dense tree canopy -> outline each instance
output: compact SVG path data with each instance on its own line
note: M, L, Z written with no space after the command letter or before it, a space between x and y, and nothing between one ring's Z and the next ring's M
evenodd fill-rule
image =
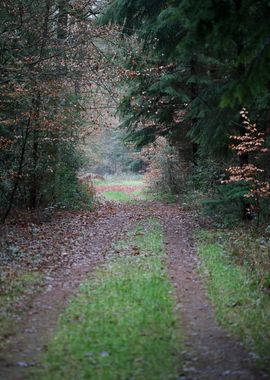
M99 50L93 41L104 36L104 31L94 23L95 14L98 10L95 0L85 0L71 1L67 0L17 1L1 1L0 10L1 23L0 28L0 86L1 90L0 101L0 173L1 209L4 219L13 203L33 208L58 204L62 204L79 196L76 175L81 158L77 151L78 140L83 124L83 115L85 100L89 96L92 89L97 86L97 76L95 70L97 63L101 61Z
M233 155L229 148L231 135L245 135L240 112L244 106L249 112L250 121L257 124L258 133L265 133L266 145L269 139L269 58L270 52L268 18L270 14L269 1L231 0L206 0L199 3L194 0L116 0L106 1L84 0L54 0L26 1L3 1L0 6L0 16L3 21L0 27L0 159L1 178L0 183L2 210L4 218L13 203L32 208L57 204L64 204L63 193L70 199L78 197L76 174L81 160L78 150L78 136L88 134L87 130L82 131L84 124L94 124L95 113L100 117L99 105L104 96L97 96L96 91L98 87L122 97L119 107L123 125L128 132L128 140L140 147L153 142L160 136L165 137L174 148L183 164L181 170L188 171L191 163L198 164L200 157L213 157L222 161ZM254 155L247 153L238 157L240 167L254 161ZM268 158L264 155L263 163L265 177L269 177ZM109 33L106 24L117 24L113 33ZM96 109L91 114L85 105Z
M244 106L248 107L264 130L268 121L269 85L269 57L270 53L268 19L270 9L268 1L257 2L241 0L229 1L204 1L199 3L193 0L157 1L153 2L116 0L110 2L104 17L105 22L115 22L123 26L123 32L136 34L144 43L143 51L151 52L148 62L143 63L148 66L170 66L156 76L138 76L138 80L133 82L129 96L124 99L124 104L129 103L134 106L130 123L142 118L156 122L155 133L162 134L165 129L156 127L166 122L166 132L176 134L179 129L188 127L190 135L203 151L218 151L227 146L229 135L239 121L239 111ZM142 71L142 55L134 53L128 63L133 70ZM138 111L137 104L145 106Z
M269 62L270 52L268 18L270 11L269 1L229 0L218 1L208 0L200 2L193 0L165 0L155 1L113 0L109 2L102 19L103 23L115 23L120 25L124 34L137 38L138 45L122 63L129 70L126 80L127 89L120 108L123 119L123 124L130 132L130 138L140 146L153 141L159 136L166 136L170 143L176 147L181 160L198 163L198 157L207 157L211 156L223 161L231 156L230 148L230 135L245 135L246 131L239 113L244 107L248 108L250 120L256 124L260 133L265 133L267 143L269 132ZM244 167L258 157L248 151L238 156L240 167ZM269 159L264 159L263 180L269 179ZM248 187L244 183L241 191L235 190L236 197L244 194Z

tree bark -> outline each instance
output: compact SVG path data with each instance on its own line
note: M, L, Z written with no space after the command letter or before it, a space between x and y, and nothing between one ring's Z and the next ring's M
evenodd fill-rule
M38 164L38 130L33 130L33 135L32 157L33 162L32 165L32 171L30 189L30 208L34 209L37 208L38 188L37 166Z
M24 138L20 157L19 165L16 178L14 184L10 197L8 206L1 220L2 223L6 223L5 222L12 208L15 195L18 188L19 183L22 172L23 165L25 156L26 147L29 135L29 130L31 121L31 117L29 117L27 123L26 130Z
M251 220L250 207L250 203L246 201L246 198L242 197L241 201L242 205L242 219L245 220ZM236 68L236 77L240 77L244 74L246 69L244 64L239 62ZM239 57L241 53L243 48L243 44L241 39L241 35L240 34L238 39L237 37L236 46L236 51L237 57ZM239 158L240 166L243 167L243 166L248 164L249 162L249 156L247 152L246 154L240 155ZM241 8L242 4L242 0L234 0L236 13L237 12L239 12ZM240 133L242 136L245 132L245 129L241 125L240 129ZM240 121L239 124L242 124L242 120L240 115L239 117ZM240 112L242 108L242 106L239 111Z
M60 40L65 40L67 36L67 32L68 16L68 0L59 0L58 9L59 13L58 15L57 32L57 38Z
M193 142L192 145L192 161L194 165L197 165L197 162L198 144ZM192 83L190 87L191 93L191 98L193 102L195 99L198 95L198 85L193 82ZM192 58L190 62L190 70L191 76L195 75L196 73L196 65L197 63L195 58ZM197 121L196 117L195 119L194 117L191 121L193 127Z

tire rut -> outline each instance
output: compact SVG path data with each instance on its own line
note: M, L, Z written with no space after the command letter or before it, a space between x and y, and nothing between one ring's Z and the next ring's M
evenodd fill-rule
M87 239L84 249L77 251L77 243L71 250L72 254L66 267L58 269L48 274L43 288L32 301L31 306L27 312L18 323L16 334L10 337L5 351L0 354L0 376L1 380L24 380L29 378L41 365L42 356L46 351L48 342L52 336L60 316L64 310L70 298L75 294L83 280L100 264L104 261L106 251L109 250L113 242L125 235L126 229L126 225L129 224L129 215L121 210L108 218L102 218L96 221L88 230L86 234L77 237L81 241Z
M183 353L184 364L183 373L180 379L197 380L217 380L221 379L232 380L258 380L267 379L268 375L262 371L256 370L251 356L238 341L229 335L223 328L219 326L215 318L214 310L206 295L206 292L198 274L199 261L196 255L190 232L194 230L194 224L188 215L182 214L169 219L165 222L165 227L167 239L167 247L169 274L175 290L175 295L177 302L177 308L176 313L180 315L185 341L185 350Z
M41 364L41 356L46 350L47 344L55 329L57 322L69 299L75 294L81 283L97 266L102 263L113 242L124 237L126 233L136 221L151 217L157 217L163 225L166 233L166 245L168 261L168 271L175 290L175 297L177 304L176 312L180 317L185 340L185 349L179 361L184 363L183 371L179 376L179 380L217 380L221 379L232 380L260 380L268 378L266 374L255 369L255 364L251 356L239 343L217 324L212 306L207 298L206 293L197 271L200 264L195 251L191 235L197 223L188 212L183 212L179 206L173 205L165 205L159 202L142 202L135 204L123 204L115 206L116 210L109 217L103 216L87 228L71 250L72 254L67 266L60 268L47 276L45 286L41 293L36 296L30 309L22 321L18 323L18 334L12 337L9 342L8 348L0 360L1 380L26 380ZM81 241L84 248L78 249Z

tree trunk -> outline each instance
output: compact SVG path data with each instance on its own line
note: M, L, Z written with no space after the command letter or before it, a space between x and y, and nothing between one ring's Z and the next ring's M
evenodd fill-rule
M181 192L184 192L189 174L190 174L192 159L193 161L193 149L192 144L188 139L187 137L188 127L184 128L183 126L180 131L180 129L179 128L174 145L176 147L178 154L179 169L180 171L179 175L181 184L180 182L179 186L178 186Z
M67 36L67 32L68 16L68 0L59 0L58 9L59 13L58 13L57 32L57 38L60 40L65 40Z
M19 165L16 178L14 184L10 197L8 207L1 220L2 223L4 223L10 212L12 208L15 195L18 188L19 183L22 172L25 155L26 147L28 139L29 134L29 130L31 121L31 117L29 117L28 120L27 124L24 138L20 157Z
M241 204L242 202L242 216L243 220L251 220L250 207L250 203L246 201L246 198L242 197ZM247 152L246 154L244 154L239 156L240 166L243 167L243 166L248 164L249 162L249 156ZM236 42L237 56L238 57L239 57L243 49L243 44L241 39L241 35L239 35L239 37ZM240 63L236 68L236 75L237 77L241 77L244 73L246 69L244 64ZM242 4L242 0L234 0L236 13L237 12L241 9ZM244 135L246 131L245 130L241 125L240 130L240 134ZM242 119L240 115L239 118L239 124L242 124ZM241 107L239 111L240 112L243 107Z
M191 96L192 101L194 101L198 95L198 85L193 81L191 85L190 84ZM194 165L197 165L197 161L198 157L197 158L198 148L198 144L193 142L192 145L192 161ZM190 62L190 72L191 76L194 76L196 73L196 69L197 63L195 58L192 58ZM192 127L194 126L197 121L196 117L191 120Z
M30 208L34 209L37 207L38 199L38 187L39 189L38 173L37 171L39 155L38 156L39 142L39 135L40 123L39 121L40 117L41 97L40 93L38 93L34 105L34 113L35 117L32 134L32 168L30 182Z
M30 187L30 208L34 209L37 208L38 188L38 177L37 173L38 157L38 134L39 134L38 130L34 130L33 133L32 157L32 171Z

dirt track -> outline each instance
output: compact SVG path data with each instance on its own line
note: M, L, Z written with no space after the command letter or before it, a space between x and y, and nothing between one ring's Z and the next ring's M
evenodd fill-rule
M163 223L166 232L168 261L168 271L174 285L177 304L176 313L179 313L185 335L186 350L183 354L185 364L183 373L179 375L179 379L206 380L228 379L259 380L265 378L263 374L252 369L252 359L242 346L227 334L215 321L213 309L206 296L197 272L198 260L192 242L192 232L196 226L192 216L182 211L180 207L173 205L167 205L157 202L142 202L138 204L113 204L109 203L102 206L96 218L90 214L84 213L84 219L79 215L65 215L65 230L71 228L74 233L66 237L64 256L65 260L61 262L63 255L59 256L59 262L54 269L49 271L44 288L34 299L30 309L18 324L18 334L10 337L5 353L2 353L0 364L1 380L17 380L28 379L33 369L40 367L40 354L45 351L48 340L52 335L58 319L66 304L68 299L75 293L83 279L101 262L105 259L112 243L123 237L136 221L149 217L156 217ZM42 227L42 237L53 233L52 229L57 220ZM58 230L59 238L64 234Z

